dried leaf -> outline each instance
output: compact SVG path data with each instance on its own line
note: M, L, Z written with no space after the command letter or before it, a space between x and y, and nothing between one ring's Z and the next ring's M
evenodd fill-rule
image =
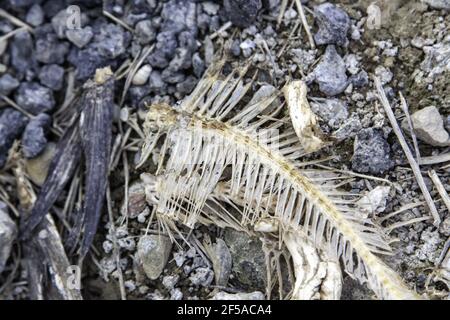
M35 228L36 228L53 205L69 180L72 176L79 163L81 156L81 147L78 127L75 123L68 129L58 144L56 153L50 165L49 173L42 187L35 204L28 219L24 223L22 229L22 239L28 239Z
M87 83L88 89L84 99L85 106L80 117L81 140L85 157L86 176L85 195L84 208L83 206L85 224L81 250L81 257L85 256L88 251L96 232L104 200L106 190L108 174L108 167L111 149L112 135L112 117L114 90L114 82L111 72L109 68L97 70L95 82Z

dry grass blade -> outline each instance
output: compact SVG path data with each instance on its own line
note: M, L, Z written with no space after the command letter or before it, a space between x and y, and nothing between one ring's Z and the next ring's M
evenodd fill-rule
M428 173L428 174L433 182L438 192L447 208L449 213L450 213L450 198L445 188L437 174L434 170L430 170Z
M405 154L412 169L417 182L420 188L434 220L434 225L438 227L441 221L435 205L427 188L421 173L419 166L415 160L402 133L391 107L381 83L380 79L378 77L374 76L375 85L378 92L378 96L381 103L382 104L391 124L392 128L396 135Z

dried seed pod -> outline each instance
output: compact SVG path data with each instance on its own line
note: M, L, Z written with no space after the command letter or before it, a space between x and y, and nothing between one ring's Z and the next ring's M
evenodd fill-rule
M137 71L132 80L132 84L135 85L143 85L148 81L152 68L149 64L143 66Z

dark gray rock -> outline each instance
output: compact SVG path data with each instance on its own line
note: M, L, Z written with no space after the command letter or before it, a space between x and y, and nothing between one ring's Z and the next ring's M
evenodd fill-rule
M35 27L40 25L43 23L44 19L44 13L42 7L38 4L34 4L29 10L27 13L25 20L27 23Z
M81 80L86 80L94 75L96 69L110 65L114 69L116 62L104 56L99 54L95 48L89 45L89 46L81 50L77 48L73 48L68 56L68 60L72 65L76 67L76 79Z
M201 58L199 53L197 52L193 54L192 59L192 65L194 74L199 78L202 76L205 70L205 63L203 59Z
M330 3L325 3L315 7L314 10L319 28L318 32L314 36L315 43L319 45L328 44L335 44L341 46L346 46L348 43L347 34L351 24L349 16L345 11Z
M28 119L23 114L16 110L11 108L5 108L0 114L0 169L5 165L7 158L9 149L10 149L15 139L19 137L27 123Z
M389 144L383 136L383 130L370 128L360 131L355 140L354 151L352 162L352 169L360 173L381 174L386 172L393 168L394 162L391 157L391 148Z
M180 47L175 50L175 55L173 58L170 62L168 68L171 72L174 72L190 68L192 63L192 53L188 49L181 47Z
M37 83L33 82L23 82L19 87L15 95L15 102L24 109L34 115L36 115L43 112L52 111L55 105L55 101L54 99L52 90L42 86Z
M227 16L230 21L235 25L239 27L247 27L251 25L255 21L262 6L261 0L224 0L224 8Z
M41 27L35 29L36 45L36 59L40 62L47 64L63 64L68 53L70 45L66 42L60 41L55 33L52 32L52 27L48 25L44 25Z
M90 42L94 35L91 27L90 26L86 26L86 27L79 29L70 29L66 31L66 36L68 40L74 44L79 48L83 48L84 47Z
M60 39L64 39L66 36L66 30L68 30L67 26L68 22L71 17L71 12L65 8L61 10L57 13L57 14L53 16L51 20L51 24L55 33Z
M27 125L23 134L22 139L22 145L24 156L29 159L34 158L40 154L45 148L48 142L46 136L46 134L51 124L51 118L48 114L42 113L37 116L30 121Z
M169 69L167 67L162 73L162 80L170 84L173 84L178 83L184 81L186 77L185 73L181 71L173 72Z
M176 85L176 89L179 94L183 95L183 96L192 92L196 85L198 80L193 76L188 76L185 80L181 82Z
M230 251L232 259L232 270L236 278L235 278L245 289L258 290L256 289L264 290L266 281L266 274L265 257L262 248L262 244L260 240L254 237L250 237L246 233L227 228L224 233L224 240Z
M121 27L115 24L109 23L107 24L102 24L99 29L94 31L95 37L94 35L93 45L100 55L110 59L114 59L125 53L127 48L130 43L131 38L130 34Z
M162 77L161 72L157 71L158 70L153 70L150 75L149 81L150 87L149 87L151 91L158 93L164 92L166 90L167 86L167 84L163 81Z
M24 76L28 71L35 71L37 67L37 63L35 58L33 46L33 40L29 32L25 31L21 31L15 35L10 44L11 64L20 76Z
M350 81L353 85L355 87L364 87L368 85L369 83L369 78L367 72L363 70L362 70L356 74L350 77Z
M18 80L9 74L4 74L4 75L0 77L0 93L7 96L8 95L20 85L18 84L20 84Z
M39 79L41 83L51 89L56 91L61 89L63 85L64 77L64 69L58 65L54 64L50 64L52 65L46 65L42 67L39 73Z
M346 88L348 84L348 79L346 73L346 68L344 60L340 56L333 45L329 45L326 49L325 53L322 58L320 62L316 67L313 72L312 77L316 82L319 86L320 91L328 96L333 96L342 93Z
M161 12L161 16L163 20L161 27L162 32L163 31L177 34L184 30L196 30L197 26L197 4L191 1L177 0L171 0L165 3Z
M240 41L236 39L236 40L233 41L231 46L230 49L231 54L236 57L239 57L241 53L240 42Z
M156 39L156 31L152 24L151 20L142 20L136 24L135 31L135 36L140 44L143 45L147 44Z

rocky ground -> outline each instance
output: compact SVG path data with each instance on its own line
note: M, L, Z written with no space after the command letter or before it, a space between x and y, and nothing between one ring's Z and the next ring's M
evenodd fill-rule
M325 165L361 174L351 182L351 191L366 196L374 205L370 207L361 206L361 212L389 229L395 254L386 260L411 287L434 298L448 298L448 282L433 279L434 272L440 269L446 242L450 235L450 212L427 171L434 169L446 192L450 191L449 159L450 143L450 2L445 0L407 1L396 0L386 1L301 1L315 44L314 48L303 27L295 1L267 0L226 0L222 1L168 0L43 1L23 0L0 0L0 169L0 297L12 299L28 299L27 272L21 259L20 245L16 240L19 217L15 209L19 202L13 170L14 141L20 141L21 161L37 193L42 184L57 141L66 124L66 113L72 99L85 81L93 76L97 68L109 65L116 73L115 133L131 135L129 147L111 175L113 221L103 215L92 255L83 274L83 294L85 298L118 299L125 295L130 299L202 299L237 294L244 298L264 298L266 283L265 257L260 240L232 230L201 226L193 231L194 245L189 248L182 240L174 244L154 230L144 235L149 224L151 211L142 197L142 186L138 179L141 171L136 170L138 137L134 129L141 124L146 105L163 101L172 105L190 93L225 41L232 39L229 55L234 59L250 59L260 71L256 81L267 91L282 87L289 79L303 79L308 85L308 98L326 137L333 144L311 157L317 159L335 156ZM399 93L406 99L423 165L419 168L442 221L438 226L433 225L433 219L419 219L430 213L404 152L378 99L372 75L379 77L411 150L415 149ZM347 299L371 299L373 293L349 277L345 277L343 295ZM145 58L131 82L126 94L122 97L125 80L120 71L145 53ZM80 27L70 28L67 21L73 18L66 8L75 3L80 9ZM124 198L124 183L129 184L128 196ZM391 181L372 180L371 175ZM64 207L64 199L59 199L58 206ZM390 213L400 210L399 214L389 217ZM206 256L204 243L209 243Z

